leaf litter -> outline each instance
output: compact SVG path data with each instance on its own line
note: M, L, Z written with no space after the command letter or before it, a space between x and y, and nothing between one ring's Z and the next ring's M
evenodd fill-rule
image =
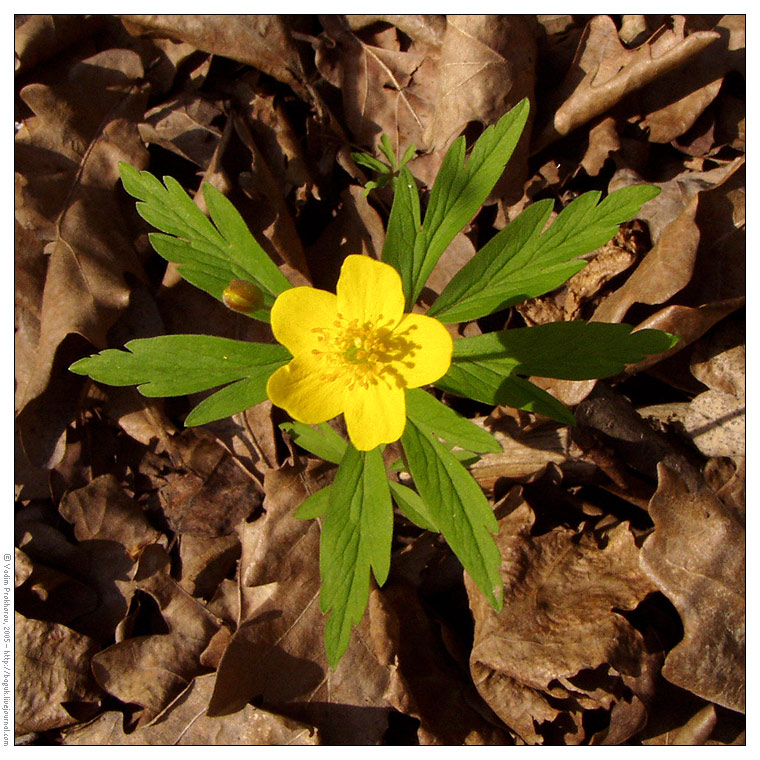
M744 741L744 290L744 18L740 16L87 16L16 16L16 414L16 741L40 744L730 744ZM526 95L533 105L526 136L488 202L441 258L423 303L528 203L551 198L556 213L589 188L608 192L643 181L663 190L608 244L587 256L590 265L555 292L461 327L462 334L584 318L664 329L683 336L677 348L604 381L541 381L547 390L576 407L576 428L507 407L489 408L444 394L442 400L496 435L503 448L470 465L499 518L505 605L499 614L487 607L444 543L397 514L391 574L383 589L372 588L369 608L337 670L327 666L318 596L319 522L292 518L301 500L331 481L336 468L305 453L278 428L286 416L266 402L230 419L183 431L182 420L202 396L161 400L84 381L65 369L83 355L139 337L183 331L267 342L266 329L185 284L148 247L145 225L118 181L118 161L175 177L203 209L200 184L207 180L235 203L270 256L293 281L331 288L346 254L379 254L391 198L386 188L365 195L351 150L374 151L385 132L398 153L417 145L409 169L425 189L451 140L463 132L471 139Z

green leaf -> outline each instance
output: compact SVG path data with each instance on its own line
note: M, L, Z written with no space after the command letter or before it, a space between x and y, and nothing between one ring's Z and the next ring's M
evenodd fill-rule
M203 183L202 189L207 207L212 220L226 241L229 259L233 267L239 267L238 271L250 273L254 281L275 297L293 286L259 244L249 230L247 225L230 200L210 183ZM243 279L251 279L251 277L239 276Z
M490 533L498 533L498 524L489 504L481 489L468 472L433 434L409 420L401 440L412 477L423 502L428 506L434 522L464 567L495 609L502 609L502 585L499 572L501 558L497 547Z
M439 437L452 446L458 446L471 452L501 452L502 448L498 441L487 431L479 427L439 401L429 393L421 389L409 389L406 393L407 413L409 418L419 426L432 431Z
M420 528L434 532L440 532L436 526L434 519L430 510L419 495L411 489L401 484L394 481L389 481L392 497L398 508L409 520Z
M556 288L583 268L587 263L576 258L603 245L613 237L621 223L633 217L642 205L660 192L656 186L638 185L615 191L597 205L601 194L595 191L583 194L565 208L547 230L543 231L553 205L550 200L543 200L531 205L511 223L492 238L453 278L429 310L429 314L449 323L476 319Z
M408 146L399 162L397 169L399 171L414 157L416 150L416 145L417 144L413 143Z
M412 254L420 227L420 203L416 182L409 169L403 168L394 182L394 196L388 223L381 259L395 268L401 276L404 292L408 297L411 292L413 276L413 258Z
M390 138L384 132L381 136L379 150L386 156L393 171L395 171L397 167L396 155L391 144Z
M529 102L525 98L501 118L498 123L487 128L476 141L465 164L465 139L463 135L454 141L446 155L433 185L421 232L416 239L412 257L412 275L407 294L407 308L411 309L440 256L456 235L474 215L483 203L501 175L520 137L529 113ZM404 258L409 254L405 251L395 254Z
M186 424L197 425L237 413L266 399L266 383L273 372L292 358L283 346L256 343L203 335L168 335L129 341L125 346L126 350L108 349L80 360L71 365L70 370L76 374L89 375L94 381L117 386L137 385L140 392L147 397L176 396L190 394L233 383L202 402L188 416Z
M675 345L677 337L658 330L641 330L634 332L631 325L593 322L572 321L550 323L489 333L474 337L460 339L454 342L453 364L460 364L465 361L487 367L504 375L513 373L521 375L577 380L593 379L613 376L623 371L626 365L640 361L649 355L664 352Z
M362 152L352 152L351 156L356 163L363 167L381 174L390 174L392 171L391 167L369 154Z
M294 421L283 423L278 427L290 434L296 444L326 461L339 464L345 454L348 444L329 424L324 423L314 426Z
M335 668L347 648L351 630L361 619L368 600L370 567L379 586L385 582L389 570L393 522L393 514L388 483L383 463L381 446L369 452L360 452L349 444L330 489L328 508L324 519L320 544L320 570L322 581L320 596L320 608L324 614L331 613L325 625L325 645L331 667Z
M466 450L451 448L446 444L454 457L461 463L468 468L481 459L479 455ZM399 457L392 461L387 467L388 470L395 472L407 472L407 467L402 458Z
M196 405L187 416L183 422L186 427L200 426L214 421L232 416L256 405L267 399L266 388L266 383L269 377L276 367L272 367L263 374L258 373L251 377L241 379L217 391Z
M545 391L522 378L474 361L462 360L452 364L447 374L436 382L436 386L447 392L466 397L493 406L501 404L534 412L539 413L568 425L575 425L575 419L569 409Z
M267 322L269 309L278 294L291 287L289 282L251 234L242 218L228 199L215 188L207 183L203 185L204 198L214 223L208 219L173 178L165 176L163 184L147 171L139 171L122 161L119 166L123 184L127 192L141 202L137 203L138 214L162 233L150 233L149 238L155 250L167 260L177 263L180 274L191 283L220 300L224 289L235 279L244 279L255 283L263 290L265 306L248 315Z
M477 454L466 450L453 448L449 449L453 456L464 466L468 469L477 462L482 458Z
M324 515L329 507L330 493L331 486L327 486L317 491L306 498L296 510L293 515L294 518L301 520L315 519Z

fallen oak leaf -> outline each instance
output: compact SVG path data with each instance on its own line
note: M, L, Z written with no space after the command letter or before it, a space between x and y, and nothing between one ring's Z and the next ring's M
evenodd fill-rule
M321 40L317 51L316 64L323 76L341 89L347 124L357 144L374 147L382 132L389 136L396 155L400 157L412 143L420 145L422 133L432 114L432 61L429 50L418 49L413 45L406 51L390 50L366 43L351 31L346 20L340 16L324 15L319 17L325 31L325 38Z
M124 492L116 477L112 474L105 474L94 479L84 487L66 492L59 505L59 511L66 520L74 525L74 534L78 541L98 540L114 541L123 545L127 554L135 556L146 546L166 539L149 524L140 506Z
M21 225L47 244L48 260L41 308L39 341L23 386L17 388L18 423L24 448L33 464L50 464L66 425L75 414L78 394L74 388L66 388L72 378L57 359L74 348L66 339L81 335L94 345L105 347L107 332L128 303L130 290L123 275L128 272L139 278L144 276L134 250L115 222L121 214L117 192L119 159L143 166L146 156L134 123L142 116L147 93L140 81L144 71L138 54L127 50L106 50L71 66L61 80L52 85L29 84L19 94L34 113L16 135L16 217ZM76 350L83 353L82 338L74 339ZM47 419L43 429L37 424L41 416ZM55 371L54 392L49 388ZM32 401L39 400L35 408L28 408Z
M646 114L641 126L648 131L649 142L660 143L670 142L688 131L720 91L725 75L731 71L744 70L744 15L729 15L721 18L712 30L720 35L720 40L690 60L689 66L680 71L673 71L660 79L657 87L648 88L641 93L641 109Z
M421 147L430 153L440 152L439 164L451 142L471 124L480 124L483 129L496 122L513 107L526 97L533 102L535 81L536 41L535 25L531 17L522 15L492 15L465 14L448 16L437 67L437 79L434 99L435 109L423 132ZM528 144L533 118L532 107L524 132L510 160L507 174L510 184L507 202L519 200L527 173ZM501 197L505 190L500 182L491 193L492 197ZM425 172L432 173L432 166L427 166Z
M586 710L609 710L616 702L636 700L637 680L651 664L644 639L618 610L632 610L656 588L638 567L638 550L628 524L620 524L605 533L604 538L559 527L538 537L530 534L536 517L525 502L501 520L497 540L502 556L501 572L504 583L504 608L499 614L489 607L468 576L465 580L476 625L470 663L473 679L481 694L501 719L527 743L580 743L584 737L581 714Z
M662 27L645 43L634 50L628 50L621 42L615 24L609 16L599 15L591 19L583 34L574 60L563 82L546 104L547 113L551 114L542 130L537 134L532 147L532 152L538 152L552 142L566 135L588 121L604 113L630 93L683 65L709 45L721 38L719 33L704 31L685 35L683 17L675 16L672 30Z
M473 121L480 122L484 127L497 122L504 114L525 97L532 98L535 75L533 63L536 56L534 30L528 17L501 15L472 15L448 16L439 60L434 114L423 135L424 146L432 152L444 148Z
M127 605L117 583L127 580L135 561L129 557L124 546L113 541L91 540L73 544L41 515L37 515L32 507L28 507L16 513L16 543L39 568L40 588L31 590L42 596L50 592L44 602L50 605L50 615L58 620L65 618L66 625L79 633L104 643L113 640L114 630L126 611ZM68 594L69 610L60 609L67 601Z
M113 711L105 713L89 724L68 731L63 741L64 746L141 746L145 745L176 746L196 745L215 746L224 745L231 746L314 745L319 743L319 735L315 728L249 705L236 714L220 717L210 717L204 714L215 683L215 673L197 677L148 725L140 727L129 733L124 733L122 713Z
M92 678L89 666L91 658L98 650L97 642L62 625L27 618L16 612L14 624L15 632L15 728L17 734L45 731L73 724L84 717L90 717L98 708L102 695Z
M17 14L14 18L14 42L15 74L28 71L36 65L44 62L77 41L90 35L102 25L103 17L96 15L72 14Z
M169 574L169 557L159 545L153 545L142 551L132 581L119 582L129 600L139 591L150 595L155 601L168 631L129 638L111 645L97 654L92 661L93 674L101 687L125 703L134 703L144 707L138 723L142 726L152 719L204 669L199 658L222 623L204 605L189 595Z
M136 25L190 43L201 50L248 64L288 85L302 98L309 101L309 89L299 52L291 37L291 27L297 24L297 18L272 14L190 14L178 15L124 14L119 17Z
M418 43L426 45L432 49L440 48L446 25L446 17L442 14L347 14L346 18L349 26L353 31L358 31L377 22L383 22L394 26Z
M239 180L243 190L256 204L256 222L253 226L268 253L276 252L282 259L310 281L311 277L304 255L303 247L290 211L286 202L271 159L264 146L260 147L244 119L234 114L232 118L234 127L238 136L251 153L251 172L241 172ZM264 217L272 220L266 227L259 217L264 216L264 208L270 212Z
M658 467L659 486L648 508L656 527L642 547L640 560L642 569L675 606L683 621L684 639L667 654L662 675L671 682L708 700L740 712L744 711L745 687L745 596L745 530L736 517L703 483L690 483L662 462Z
M392 710L383 697L389 681L389 672L374 656L367 614L354 630L346 653L334 670L329 670L323 642L324 618L320 611L318 598L320 586L318 554L320 530L317 520L302 521L292 518L297 506L324 483L317 470L288 466L265 473L265 515L252 523L243 523L239 528L242 550L238 573L242 606L239 623L219 663L217 680L207 713L213 716L233 714L254 698L264 708L318 727L324 744L379 744L388 726L388 715Z
M369 604L370 630L375 653L388 670L390 678L383 698L401 713L419 720L416 737L420 745L483 745L488 746L513 744L513 738L484 705L467 672L447 651L445 635L440 621L422 600L420 574L442 550L427 533L395 559L391 575L381 591L371 592ZM461 570L458 580L461 585Z
M172 529L178 533L188 533L198 537L214 538L232 533L237 524L248 517L262 503L259 483L237 462L237 458L214 440L210 440L206 432L188 429L172 439L183 465L174 468L161 476L163 483L159 489L158 494L161 506Z
M145 114L144 120L139 125L140 136L145 143L157 145L178 155L204 169L208 166L221 137L220 131L213 125L213 121L222 115L222 109L215 103L195 92L190 92L154 107Z

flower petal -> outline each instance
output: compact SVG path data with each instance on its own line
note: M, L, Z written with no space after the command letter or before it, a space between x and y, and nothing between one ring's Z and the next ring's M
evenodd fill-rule
M307 287L296 287L285 291L278 296L271 310L271 325L276 340L283 345L294 355L308 353L318 346L318 335L312 330L332 326L337 317L337 296L324 290Z
M386 326L393 327L402 318L405 302L400 276L397 271L389 265L362 255L349 255L343 263L337 287L337 309L349 321L355 319L359 322L386 323L391 322Z
M289 364L276 370L269 379L267 386L267 394L272 403L284 409L297 421L308 424L316 424L327 421L343 412L346 394L346 383L342 377L334 380L325 379L324 364L308 353L296 356Z
M434 382L444 375L450 367L453 349L452 337L442 323L432 317L416 314L406 314L393 332L394 336L402 336L414 344L413 352L402 360L392 362L391 366L402 378L406 387L414 388Z
M359 451L369 451L382 444L394 442L402 436L406 422L405 391L401 388L388 386L382 382L364 389L357 387L345 396L345 417L348 433L352 443Z

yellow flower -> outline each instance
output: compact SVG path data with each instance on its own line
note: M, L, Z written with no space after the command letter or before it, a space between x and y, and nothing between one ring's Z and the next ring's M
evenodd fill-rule
M406 422L405 389L429 384L443 376L450 366L453 347L452 339L445 327L433 318L416 314L404 314L404 298L400 276L393 267L361 255L350 255L343 263L336 294L308 287L291 288L278 296L271 311L271 323L275 338L291 352L294 358L270 377L267 386L268 399L302 423L317 424L344 413L349 436L356 449L366 451L401 438Z

